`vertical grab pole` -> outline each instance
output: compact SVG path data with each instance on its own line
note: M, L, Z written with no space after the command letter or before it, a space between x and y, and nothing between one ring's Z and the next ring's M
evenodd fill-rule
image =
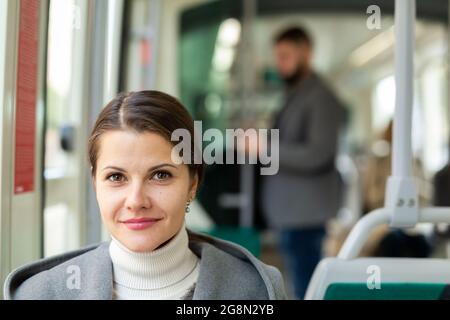
M250 112L253 106L251 105L252 101L250 97L254 96L255 85L254 76L254 66L252 54L253 34L254 23L257 7L257 0L243 0L243 9L244 13L242 33L243 57L243 61L241 79L243 82L242 98L243 106L242 110L245 112ZM240 187L243 198L241 205L239 220L240 227L245 228L249 228L253 226L254 216L254 205L253 200L255 192L254 179L254 165L250 163L246 164L245 163L240 165ZM248 120L247 116L243 113L240 115L244 115L246 121Z
M392 176L399 177L411 177L411 162L412 158L411 135L412 112L413 96L413 80L414 68L413 64L414 42L415 0L396 0L395 5L395 36L396 40L395 51L395 76L396 92L394 129L393 136L393 150L396 150L392 154Z
M411 143L413 92L413 84L414 66L413 62L414 48L415 4L415 0L396 0L395 5L395 72L396 94L393 134L392 159L392 173L388 180L387 185L385 199L385 206L391 213L391 221L390 225L393 227L413 227L419 221L418 198L415 183L412 173L412 143Z

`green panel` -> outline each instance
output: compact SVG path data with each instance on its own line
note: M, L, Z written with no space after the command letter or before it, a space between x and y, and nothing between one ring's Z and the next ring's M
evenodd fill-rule
M324 300L438 300L442 293L446 285L447 284L433 283L381 283L381 289L369 289L366 283L334 283L327 287Z
M219 19L215 24L207 25L200 29L195 29L188 32L181 30L178 56L179 60L179 81L180 86L181 100L186 107L192 112L196 103L196 99L200 96L211 91L210 84L210 74L217 35L221 21Z
M257 257L261 256L260 255L260 235L258 231L252 228L243 228L227 226L219 226L208 232L212 236L233 242L238 244L244 247Z

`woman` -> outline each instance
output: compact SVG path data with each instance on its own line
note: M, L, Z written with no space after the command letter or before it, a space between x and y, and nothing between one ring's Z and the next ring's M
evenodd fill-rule
M188 231L185 226L185 213L189 211L189 204L194 198L203 174L203 165L179 159L194 159L195 145L192 138L190 158L172 152L175 143L170 138L175 129L185 129L194 137L193 121L186 109L173 97L158 91L143 91L120 94L103 109L96 122L89 140L89 156L93 183L102 219L111 235L112 241L53 257L44 259L16 269L6 278L4 295L6 299L280 299L285 297L282 277L278 270L261 262L243 248L235 244Z

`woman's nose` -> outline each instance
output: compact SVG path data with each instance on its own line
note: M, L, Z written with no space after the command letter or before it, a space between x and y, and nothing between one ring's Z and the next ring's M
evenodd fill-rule
M128 210L135 212L137 212L144 209L149 209L151 205L150 197L146 194L144 185L142 184L136 184L132 186L131 187L126 197L126 200L125 205Z

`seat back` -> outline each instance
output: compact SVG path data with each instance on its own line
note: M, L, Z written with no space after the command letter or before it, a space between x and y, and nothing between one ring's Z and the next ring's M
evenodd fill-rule
M323 300L435 300L441 298L450 282L450 260L444 259L391 258L357 258L349 260L337 258L326 258L320 262L313 275L304 299Z

